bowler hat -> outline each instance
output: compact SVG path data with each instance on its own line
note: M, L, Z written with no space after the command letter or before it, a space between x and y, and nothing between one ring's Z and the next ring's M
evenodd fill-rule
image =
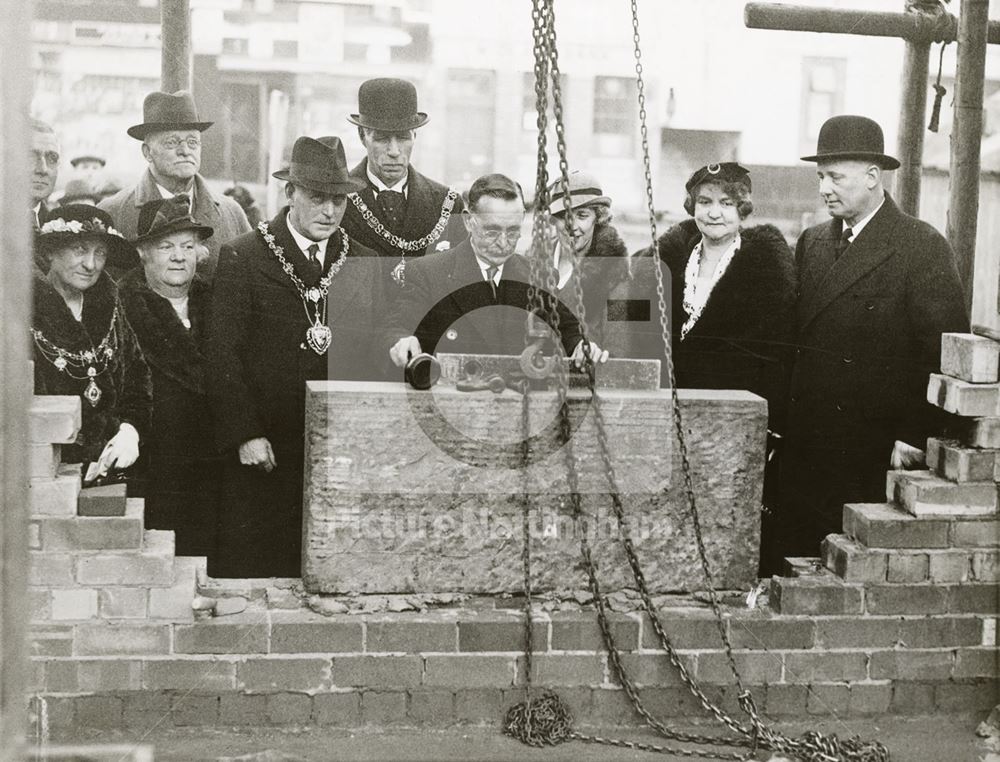
M740 183L746 186L747 191L753 190L749 170L735 162L720 162L706 165L695 171L685 184L685 189L690 192L700 185L707 182Z
M316 139L304 136L298 138L294 143L289 167L273 173L274 177L317 192L332 195L343 195L361 190L366 187L364 183L349 176L345 153L341 140L333 135Z
M64 192L59 201L60 206L77 203L84 203L95 204L101 198L100 194L97 190L89 181L81 179L75 179L68 182L65 188Z
M188 197L184 193L173 197L149 201L140 208L137 221L137 236L132 243L136 244L160 238L173 233L190 230L196 233L201 240L211 237L214 231L212 227L200 224L191 215Z
M569 206L572 209L596 203L611 204L611 198L604 195L599 182L595 176L579 170L574 170L568 174ZM548 188L551 194L550 198L549 213L554 215L565 211L564 194L561 180L557 180Z
M374 78L361 84L358 94L358 103L359 113L348 115L348 121L362 127L390 132L415 129L425 124L428 120L428 114L417 111L417 94L415 86L406 80L394 78Z
M191 130L206 131L214 122L199 121L192 93L182 90L174 93L154 92L147 95L143 104L143 123L127 128L127 135L142 141L150 133L174 130Z
M92 154L84 154L75 157L70 160L70 164L75 168L80 162L89 161L99 163L102 168L106 165L106 160L102 157Z
M867 159L879 164L884 170L892 170L900 167L900 161L884 152L884 137L881 127L873 120L866 117L854 115L840 115L829 118L821 127L818 138L816 155L802 157L803 161L817 162L844 159Z

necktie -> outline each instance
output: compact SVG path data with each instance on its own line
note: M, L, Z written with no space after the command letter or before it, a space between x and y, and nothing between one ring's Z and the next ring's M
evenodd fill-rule
M495 278L500 269L496 266L489 266L486 271L486 278L491 288L494 301L497 299L497 288Z
M405 197L403 193L397 191L383 190L378 193L377 198L377 202L383 212L385 217L385 221L389 223L389 227L397 230L402 217L405 204Z
M852 228L848 227L843 230L840 238L837 244L836 251L836 258L840 258L851 242L850 239L853 234Z
M319 280L322 273L322 265L318 257L319 249L318 244L314 243L308 247L307 251L308 257L307 262L308 266L307 271L310 283Z

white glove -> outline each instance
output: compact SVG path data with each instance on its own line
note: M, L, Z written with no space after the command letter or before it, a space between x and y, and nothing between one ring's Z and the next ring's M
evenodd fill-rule
M925 462L926 456L925 452L904 442L896 440L891 456L890 463L892 470L906 470L921 469L925 467Z
M109 467L116 467L120 469L128 468L136 461L139 455L139 433L130 423L122 423L117 434L109 440L102 453L100 460Z

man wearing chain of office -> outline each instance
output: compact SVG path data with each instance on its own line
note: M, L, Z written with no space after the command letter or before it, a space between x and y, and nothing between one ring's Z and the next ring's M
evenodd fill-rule
M446 250L469 237L461 220L463 201L458 192L424 176L411 166L410 157L416 137L416 130L428 122L428 114L418 111L416 89L411 82L393 78L378 78L363 82L358 93L359 113L349 115L348 120L357 126L359 137L367 152L367 157L351 170L351 177L362 184L359 192L351 194L342 226L354 240L393 260L390 267L392 279L400 286L404 285L407 260L430 252Z
M215 415L216 445L226 456L220 514L218 566L208 572L217 577L294 577L300 574L302 522L305 381L330 379L381 380L385 366L382 345L383 321L388 311L385 294L390 284L383 259L339 229L349 193L360 187L349 175L343 145L338 137L299 137L294 144L289 168L273 174L285 183L286 206L273 219L222 247L215 279L209 333L209 389Z

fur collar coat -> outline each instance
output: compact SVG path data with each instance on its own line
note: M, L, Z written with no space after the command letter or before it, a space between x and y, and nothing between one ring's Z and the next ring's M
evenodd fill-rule
M575 283L578 279L582 286L586 325L589 337L603 347L609 297L614 289L628 278L628 252L625 244L615 228L609 224L596 227L590 248L580 263L556 295L580 318L575 291Z

